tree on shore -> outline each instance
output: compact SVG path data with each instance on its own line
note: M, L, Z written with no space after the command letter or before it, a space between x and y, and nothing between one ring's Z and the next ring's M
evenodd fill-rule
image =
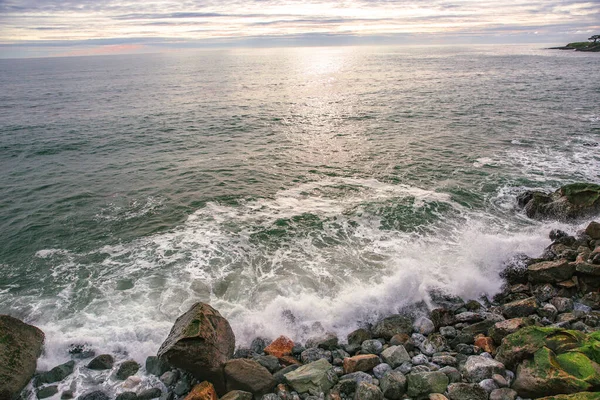
M595 43L600 39L600 35L594 35L587 39L594 42Z

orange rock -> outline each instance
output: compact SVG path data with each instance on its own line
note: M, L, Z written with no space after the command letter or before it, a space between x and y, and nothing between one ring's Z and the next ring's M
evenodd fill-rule
M347 374L360 371L368 371L372 369L381 362L378 356L373 354L366 354L362 355L358 355L353 357L348 357L344 358L343 363L344 373Z
M217 394L212 384L206 381L196 385L192 390L185 398L184 400L218 400Z
M495 354L496 350L493 340L491 337L487 337L482 335L478 335L475 339L474 345L478 347L491 354Z
M281 364L285 366L296 365L301 365L303 364L294 357L289 355L287 356L283 356L279 358L280 365Z
M284 336L281 336L275 340L264 349L265 353L280 358L284 356L288 356L292 354L292 349L295 343L290 339Z

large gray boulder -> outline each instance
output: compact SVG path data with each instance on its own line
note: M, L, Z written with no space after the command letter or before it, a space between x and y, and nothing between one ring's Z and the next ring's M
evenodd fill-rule
M523 193L518 198L519 204L523 207L525 212L528 217L536 219L545 219L572 220L585 217L600 212L600 185L584 183L575 183L561 187L555 192L550 194L537 191L531 191Z
M16 398L31 379L35 372L36 368L37 359L41 353L44 340L44 334L40 329L7 315L0 315L0 399L5 399L10 400Z
M374 337L383 338L389 341L394 335L399 334L406 334L410 335L413 330L413 324L410 318L402 315L397 314L383 319L376 323L372 330Z
M275 386L275 380L271 373L263 366L254 360L246 359L234 359L229 361L225 364L224 371L225 375L227 392L235 390L240 390L252 393L257 398L271 391Z
M410 398L421 399L427 398L429 394L436 393L444 393L449 383L448 377L442 372L436 371L432 372L424 372L412 373L408 375L408 388L407 393Z
M287 382L293 389L299 393L305 393L309 392L314 393L327 392L337 383L338 379L331 364L326 359L320 359L309 364L301 366L295 370L284 375Z
M170 333L158 351L159 358L174 367L183 369L191 373L200 381L205 380L212 382L218 394L225 394L225 384L223 374L223 366L233 355L235 347L235 337L229 323L217 310L205 303L196 303L184 314L177 319Z

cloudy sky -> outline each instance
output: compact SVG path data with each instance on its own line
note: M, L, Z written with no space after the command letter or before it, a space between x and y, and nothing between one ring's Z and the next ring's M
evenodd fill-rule
M529 42L561 44L573 40L584 40L591 35L600 33L600 1L556 0L345 0L340 1L318 0L306 1L284 0L182 0L0 0L0 57L13 57L123 53L212 46L257 46L354 44L499 43Z

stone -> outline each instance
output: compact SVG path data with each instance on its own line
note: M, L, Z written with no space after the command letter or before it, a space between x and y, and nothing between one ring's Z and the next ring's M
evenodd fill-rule
M379 354L381 353L383 349L383 345L380 341L375 339L370 339L372 340L367 340L362 343L361 347L361 351L366 354Z
M420 317L414 322L413 327L413 329L417 332L424 335L428 335L434 332L435 330L435 326L432 321L428 318L424 317Z
M181 379L176 383L174 389L173 387L173 392L178 396L182 396L186 394L191 391L191 386L190 382L186 379Z
M199 384L195 385L191 392L186 396L184 400L218 400L217 392L214 387L209 381L204 381Z
M352 346L357 349L360 348L361 345L365 340L369 340L373 338L372 337L371 332L366 329L362 328L360 328L348 334L347 338L348 344Z
M510 319L520 317L526 317L534 313L538 307L536 297L530 297L523 300L519 300L508 303L503 306L503 313L505 317Z
M575 271L575 266L565 259L560 259L556 261L547 261L533 264L528 267L528 274L529 280L533 283L557 283L571 278Z
M245 391L238 390L234 390L227 393L218 400L252 400L253 398L253 394Z
M405 375L406 375L411 372L413 367L411 363L409 362L405 362L400 366L395 369L395 370L400 372Z
M326 359L320 359L309 364L304 365L295 370L284 375L287 382L293 389L299 393L315 392L317 393L322 392L324 393L328 391L337 383L338 379L333 369L333 367Z
M402 373L398 371L391 371L383 376L380 380L380 384L379 385L384 397L391 400L398 400L402 398L406 391L407 381L406 377Z
M294 346L294 342L286 336L281 336L272 342L268 346L264 348L264 352L268 355L271 355L280 358L286 356L292 355L292 351Z
M455 321L455 316L453 311L449 309L443 308L436 308L430 312L430 316L433 323L436 329L445 326L454 325Z
M104 393L105 392L99 391L92 391L79 396L77 400L110 400L109 396Z
M365 354L363 355L359 355L352 357L344 358L343 363L344 373L346 374L359 371L363 371L365 372L373 369L377 365L381 362L378 356L373 354Z
M507 387L509 386L509 382L508 381L505 377L499 374L494 374L491 378L495 381L499 388Z
M433 393L428 396L428 400L448 400L448 398L442 394L437 393Z
M445 337L451 339L456 337L457 333L457 332L455 328L451 326L446 326L448 327L440 327L439 330L440 334Z
M558 311L555 306L549 303L546 303L542 308L538 309L538 315L551 321L554 321L558 313Z
M115 400L137 400L137 396L135 392L128 391L118 394Z
M218 393L225 393L225 383L223 377L223 366L233 355L235 347L235 338L229 322L216 310L206 303L196 303L184 314L177 319L168 336L159 349L158 357L172 366L188 371L198 379L212 382Z
M392 368L396 368L401 365L405 362L411 361L411 358L406 350L401 344L397 346L391 346L381 352L381 356L385 363L389 364Z
M0 315L0 398L5 399L11 399L17 396L28 383L34 375L36 368L37 359L41 353L44 340L44 333L36 327L25 323L17 319L7 315Z
M600 292L589 292L591 293L586 293L581 299L581 303L590 307L594 309L600 309Z
M162 395L162 391L158 388L148 388L137 393L136 398L136 400L150 400L158 398Z
M61 400L66 400L75 398L74 397L74 392L71 390L66 390L61 393Z
M332 362L332 355L331 351L326 350L319 348L308 348L301 353L300 358L303 364L307 364L311 363L320 359L324 359L328 361L328 362Z
M477 383L485 379L491 378L495 374L505 375L505 366L500 362L493 359L480 356L469 356L464 366L465 372L465 376L469 382Z
M261 337L257 337L252 340L252 341L250 345L250 350L255 354L262 354L267 346L269 342L269 340L265 338Z
M274 374L273 375L274 380L277 385L285 382L285 378L284 375L295 370L301 366L297 364L295 364L286 367L278 371Z
M161 376L172 368L167 363L160 359L156 356L150 356L146 358L145 368L147 372L156 376Z
M595 263L577 263L575 267L576 271L579 274L589 275L591 276L596 277L600 276L600 266Z
M493 327L489 331L490 336L494 341L495 343L499 345L504 337L515 332L524 327L528 326L533 325L533 321L529 318L514 318L506 320L495 323Z
M545 284L536 286L533 292L534 295L539 302L544 302L548 300L553 297L557 296L558 291L557 290L554 286L548 283Z
M373 377L370 375L364 372L357 372L353 373L344 375L340 378L340 382L342 380L349 380L354 382L357 384L361 382L373 383Z
M485 319L483 315L480 313L474 312L470 312L466 311L468 312L463 312L455 315L455 318L456 322L467 322L472 323L481 321Z
M500 273L500 277L507 281L507 285L526 284L528 281L528 271L527 267L531 259L525 255L521 254L511 258L505 265L503 269Z
M479 381L479 386L483 388L487 393L491 393L494 390L499 388L499 387L494 380L494 379L489 378L491 379L485 379L480 382Z
M34 382L34 386L38 387L43 384L58 382L63 380L73 372L75 364L72 360L66 363L65 363L53 368L49 371L41 373L35 377Z
M600 223L596 222L597 221L593 221L588 224L588 225L585 230L585 234L589 236L591 239L596 240L600 239Z
M373 368L373 374L376 378L381 380L385 374L391 371L392 371L392 367L389 365L385 363L380 363Z
M550 304L552 304L556 309L558 313L563 313L573 311L574 305L574 303L572 299L561 297L555 297L550 300Z
M102 370L111 369L114 364L114 358L109 354L103 354L98 356L91 360L87 367L88 368L94 370Z
M241 390L249 392L256 396L261 396L272 390L275 386L275 381L271 373L264 367L255 361L248 359L234 359L229 361L225 364L224 371L227 392L234 390Z
M380 389L380 388L372 384L366 382L362 382L357 385L354 400L383 400L383 394Z
M515 390L508 388L500 388L492 391L489 396L489 400L515 400L517 397L517 393Z
M306 347L309 348L314 347L318 347L327 350L335 350L338 346L338 338L335 334L331 333L326 333L325 335L317 337L311 338L306 342Z
M461 382L462 378L462 376L460 372L456 368L448 366L446 366L442 368L438 371L444 373L448 378L450 383L452 383Z
M457 365L457 361L456 357L446 353L437 353L433 355L432 359L432 363L442 366L453 366Z
M448 386L448 396L450 400L488 400L488 393L482 388L478 384L458 383L453 383Z
M139 385L140 384L142 380L140 377L136 376L129 376L121 385L122 388L130 389L135 387Z
M280 369L281 369L278 358L274 356L270 355L266 355L268 356L256 356L252 359L257 362L264 367L271 373L274 373Z
M269 393L264 395L261 397L261 400L281 400L279 396L277 394L273 393ZM318 400L318 397L317 397L313 400ZM307 398L308 400L308 397Z
M462 334L472 338L469 340L473 341L473 336L480 334L487 334L488 330L497 322L491 319L488 319L472 324L462 329Z
M126 361L122 363L121 364L116 374L117 379L122 380L124 380L131 376L136 374L141 366L136 362L134 361Z
M177 381L179 377L179 373L176 371L168 371L163 374L159 378L161 382L163 382L164 385L168 387L174 385Z
M489 353L491 354L495 354L496 350L493 339L491 337L487 337L482 335L478 335L475 339L474 345L478 347L484 351Z
M412 328L412 321L408 317L401 315L397 314L383 319L376 323L372 330L374 337L382 338L386 340L390 340L394 335L399 334L411 334L413 329Z
M574 220L585 217L589 215L596 214L600 211L600 186L595 184L587 183L574 183L562 187L555 192L550 194L537 191L530 191L525 193L519 197L519 204L525 204L524 211L528 217L536 219L545 219Z
M43 388L37 390L37 397L38 399L42 399L47 398L53 396L58 393L58 386L54 385L52 386L47 386Z
M448 377L444 373L437 371L432 372L421 372L417 373L413 372L407 376L407 392L408 396L418 399L425 398L431 393L444 393L449 383Z
M428 357L422 354L417 354L417 355L411 358L411 360L410 360L413 365L424 365L428 363L429 362Z

